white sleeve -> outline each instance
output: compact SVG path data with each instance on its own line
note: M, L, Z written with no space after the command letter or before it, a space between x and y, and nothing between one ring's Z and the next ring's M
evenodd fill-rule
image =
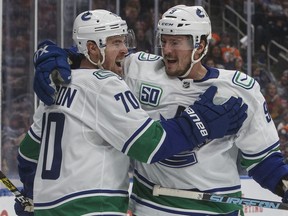
M42 102L41 101L33 116L33 124L31 125L29 133L30 137L31 137L38 140L39 139L41 138L42 128L42 118L44 110L44 103Z
M96 103L97 117L97 130L102 137L109 143L119 150L123 148L124 143L134 134L136 130L140 128L149 118L148 114L141 108L140 104L136 98L132 93L124 81L114 77L108 79L109 80L101 90L98 98Z
M248 117L245 121L242 127L244 129L237 141L237 146L241 149L243 153L250 154L256 154L272 146L277 143L279 139L277 131L273 121L268 111L267 106L265 99L260 91L259 85L255 84L252 92L249 92L250 98L246 99L245 102L248 106ZM245 95L245 91L244 89L243 99L247 98Z

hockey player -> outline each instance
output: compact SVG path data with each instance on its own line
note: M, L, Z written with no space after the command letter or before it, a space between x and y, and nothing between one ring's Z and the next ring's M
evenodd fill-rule
M190 7L182 5L178 5L165 12L158 24L158 37L162 52L162 57L142 52L129 55L123 63L125 78L128 85L139 100L143 109L147 111L151 117L155 119L170 118L180 113L194 99L212 85L218 86L218 91L214 101L221 102L232 96L240 96L248 106L248 118L236 135L227 136L220 139L216 139L201 148L183 152L172 157L153 164L147 164L136 162L133 182L132 205L134 214L138 216L165 216L186 215L197 216L216 215L235 216L243 213L241 206L208 202L182 198L161 196L157 197L153 196L152 191L154 185L159 185L170 188L208 192L231 196L241 196L241 185L236 163L238 150L242 153L242 164L247 170L249 175L264 188L282 197L284 202L288 202L287 184L288 180L288 165L283 164L283 158L279 150L279 138L272 119L269 114L265 100L260 91L259 84L251 77L239 71L209 68L202 65L201 60L206 54L208 47L208 42L211 36L211 25L210 20L204 9L199 6ZM50 79L45 79L52 71L41 68L42 62L36 65L36 75L35 79L37 83L43 83L34 88L37 94L48 103L53 100L52 96L53 90ZM49 61L54 61L54 68L61 70L51 56ZM59 52L55 51L54 56L60 58ZM64 69L63 74L63 81L67 77ZM67 63L63 67L68 68Z
M242 105L242 99L233 97L221 105L214 105L212 101L217 88L212 86L205 93L201 92L200 100L191 105L179 116L172 119L158 121L152 120L143 109L122 78L116 74L122 74L121 63L128 51L124 41L129 41L130 34L127 28L127 24L118 16L106 10L95 10L81 13L75 18L73 29L73 38L81 55L80 69L73 70L71 74L73 78L69 84L58 86L58 92L53 105L49 106L40 105L34 116L34 123L20 146L18 159L19 163L19 172L21 180L24 184L24 192L27 197L33 198L35 215L51 216L60 215L126 215L128 204L128 193L129 183L128 170L131 157L144 163L153 163L164 159L185 150L189 151L204 144L208 140L217 138L236 133L247 116L247 105ZM37 53L35 57L39 61L44 55L49 55L49 51L43 46ZM15 207L17 215L32 215L17 203ZM41 65L42 69L50 64L46 62ZM195 101L195 96L187 100ZM35 179L34 174L37 163ZM34 188L32 192L33 180Z

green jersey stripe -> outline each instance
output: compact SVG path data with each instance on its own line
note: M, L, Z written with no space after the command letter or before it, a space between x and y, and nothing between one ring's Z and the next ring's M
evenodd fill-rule
M165 134L163 128L159 122L153 122L150 126L133 144L130 148L128 152L128 156L132 157L132 158L142 162L149 163L149 160L153 157L153 153L157 150L162 143L163 141L163 136L165 136Z
M272 154L279 151L279 146L276 146L278 147L272 149L268 152L264 152L266 153L261 156L256 158L254 158L254 159L243 156L243 158L241 160L241 166L244 168L249 169L259 163L267 157Z
M95 196L91 197L84 197L71 200L60 205L56 207L49 208L37 207L37 203L34 210L36 216L49 216L62 215L77 216L81 215L90 214L96 215L100 213L112 215L126 215L128 208L128 197L108 196Z
M21 143L19 149L20 152L26 157L34 160L38 160L40 149L40 144L34 140L27 134L26 135L24 139Z

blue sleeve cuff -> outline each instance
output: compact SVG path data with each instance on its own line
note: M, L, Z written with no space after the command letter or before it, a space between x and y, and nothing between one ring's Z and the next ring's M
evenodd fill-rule
M18 168L20 179L20 180L23 184L23 192L25 195L26 196L32 199L33 197L33 189L35 173L36 173L37 164L29 161L18 155L17 159L18 161Z
M282 154L280 152L276 152L266 158L248 172L249 176L250 176L258 183L264 188L265 188L269 190L274 193L275 193L276 187L279 182L284 176L288 175L288 165L283 162L284 159Z

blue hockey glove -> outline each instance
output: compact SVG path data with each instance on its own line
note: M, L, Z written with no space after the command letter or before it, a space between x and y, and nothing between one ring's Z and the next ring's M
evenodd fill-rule
M277 184L275 192L276 194L282 197L282 202L284 203L288 203L288 176L284 176L278 184Z
M193 129L193 133L189 134L196 139L197 144L205 143L211 139L220 138L224 137L225 135L229 135L237 133L240 128L247 117L247 113L246 113L248 106L245 104L242 105L242 99L240 98L231 97L228 101L220 105L216 105L213 103L213 99L217 91L217 87L213 86L207 89L205 93L200 96L200 100L195 102L194 105L187 107L181 115L186 118L189 122ZM184 129L187 133L188 128Z
M281 182L282 182L282 184L280 183L282 187L283 193L282 191L283 195L281 193L282 197L282 202L284 203L288 203L288 176L287 176L283 178Z
M288 176L284 176L286 177L282 178L283 190L284 194L282 200L283 203L288 203Z
M21 156L20 151L21 153L21 146L25 145L29 145L29 143L25 143L25 137L20 144L19 151L17 158L18 164L18 169L20 180L23 184L23 188L21 191L22 197L21 195L17 196L16 197L14 207L15 211L18 216L33 216L33 200L32 202L33 194L33 188L35 175L37 167L37 163L33 162L32 162ZM26 137L29 134L27 133Z
M32 199L31 199L27 197L25 197L29 202L29 204L25 204L25 205L20 202L17 198L15 200L14 209L17 216L34 216L34 208ZM21 191L22 195L26 196L25 192L23 190Z
M47 105L51 105L55 101L56 85L64 83L68 84L71 80L71 71L67 52L59 47L52 41L46 40L38 45L38 50L35 52L34 57L35 74L33 87L35 92L39 98L41 100Z
M83 54L79 53L77 47L75 46L73 46L69 48L65 48L63 49L67 52L70 62L69 61L70 65L71 70L72 69L76 69L80 68L81 60L86 57Z

